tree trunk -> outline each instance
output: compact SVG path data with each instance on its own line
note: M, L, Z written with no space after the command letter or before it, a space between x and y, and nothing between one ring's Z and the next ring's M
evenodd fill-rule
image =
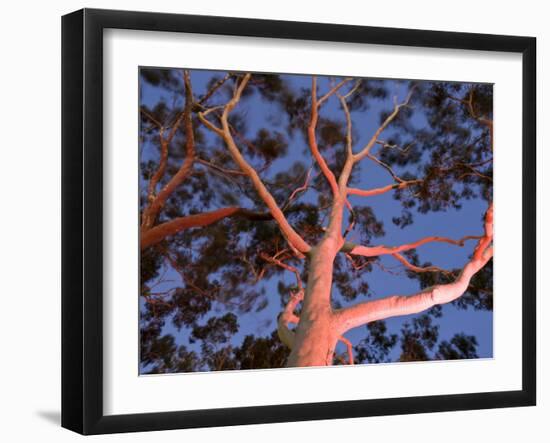
M330 301L333 272L333 264L338 248L337 242L330 238L325 238L320 244L311 250L308 279L302 309L300 315L300 320L296 329L293 347L287 363L288 367L323 366L332 365L333 361L334 350L338 339L338 334Z
M294 345L288 360L287 367L293 367L320 366L327 366L332 365L335 346L338 338L330 326L331 316L321 312L320 315L307 321L301 319L297 329Z

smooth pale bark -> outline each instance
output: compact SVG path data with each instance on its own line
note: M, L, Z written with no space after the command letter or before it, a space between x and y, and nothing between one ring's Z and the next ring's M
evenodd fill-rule
M339 336L337 326L330 302L334 259L339 248L338 244L334 238L328 237L310 251L310 258L308 279L302 309L296 330L292 348L287 364L289 367L320 366L331 365L336 344Z
M424 311L436 305L445 304L457 299L465 293L473 276L486 265L493 254L491 247L478 259L474 259L466 264L459 276L454 282L444 285L437 285L417 294L406 296L392 296L359 304L338 312L339 331L343 333L353 328L378 320L399 316L414 314Z
M303 300L304 294L303 288L296 293L292 294L285 308L278 318L278 324L277 329L278 335L281 340L287 347L291 349L294 347L295 333L289 329L289 324L291 323L298 324L299 318L293 313L299 303Z
M445 304L457 299L466 292L473 276L486 265L493 255L492 240L492 220L487 230L488 235L480 239L472 260L465 265L461 273L452 283L431 287L417 294L406 296L392 296L381 299L358 304L338 311L333 311L330 302L334 259L339 250L338 241L330 237L326 238L317 246L312 249L310 257L309 275L302 310L299 318L292 313L297 304L288 305L280 319L286 328L280 328L279 334L284 343L292 349L287 365L292 367L323 366L332 364L336 344L339 340L346 341L341 335L353 328L364 325L373 321L422 312L438 304ZM287 327L288 323L297 321L298 325L293 334Z
M484 229L486 233L480 238L474 251L472 259L466 264L460 274L452 283L436 285L416 294L408 296L392 296L359 304L338 311L336 315L341 333L373 321L385 319L392 317L413 314L421 312L439 304L445 304L457 299L465 293L474 275L486 265L493 255L493 206L491 203L485 215Z

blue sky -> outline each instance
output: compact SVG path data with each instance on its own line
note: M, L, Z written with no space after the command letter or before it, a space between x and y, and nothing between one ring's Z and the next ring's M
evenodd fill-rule
M464 200L460 210L450 209L444 212L431 212L425 215L414 212L414 223L404 229L395 226L390 219L401 214L401 203L393 199L392 192L367 198L355 196L350 197L351 203L371 206L379 220L384 222L385 237L372 239L375 244L395 245L434 235L459 239L466 235L481 235L483 231L481 219L487 207L486 202L480 199ZM480 357L492 357L493 347L493 313L485 311L460 310L449 304L443 306L443 317L434 321L440 328L439 340L448 340L456 333L461 332L476 336L479 345L477 351ZM294 282L294 274L286 273L261 283L272 297L267 308L260 312L239 315L240 330L234 337L232 343L238 346L246 334L269 335L276 325L276 318L281 309L276 286L281 277L287 283ZM379 126L379 113L391 108L394 94L402 101L406 94L407 86L405 82L386 80L385 85L390 93L388 98L377 100L370 99L368 111L352 113L354 132L354 145L356 153L368 140ZM467 262L476 242L470 240L463 248L443 243L429 243L417 249L421 262L429 261L438 266L447 269L460 268ZM405 274L393 276L375 266L367 279L372 292L371 300L392 295L406 295L419 291L418 281L407 278ZM277 104L267 102L256 95L239 103L238 111L246 114L249 134L255 134L260 127L273 127L269 117L285 118ZM307 165L312 163L305 141L298 132L290 140L288 155L274 162L265 176L270 178L279 171L284 171L295 159L301 159ZM361 173L357 186L366 189L392 184L391 176L382 168L365 159L361 165ZM152 108L161 99L171 105L174 99L181 104L181 97L173 97L165 91L140 80L140 103ZM205 91L206 83L215 72L190 70L194 95L198 96ZM321 115L342 120L344 116L334 95L322 109ZM284 75L294 89L311 87L311 77L299 75ZM174 335L177 341L193 349L187 342L189 331L184 328L180 332L168 322L164 332ZM389 332L398 333L404 322L415 316L405 316L386 320ZM148 143L141 147L142 159L158 159L158 151ZM356 344L366 336L366 330L362 327L346 333L346 337ZM167 269L167 278L174 281L163 284L158 290L165 289L178 284L179 275ZM320 96L329 89L329 79L320 76L318 87ZM382 257L383 266L403 270L392 257ZM412 123L419 127L425 124L423 116L416 112ZM398 175L408 170L415 173L416 167L395 168ZM393 360L400 355L399 343L390 356ZM309 191L299 197L305 201L313 198ZM354 303L368 299L359 297ZM384 139L389 135L383 133L380 138ZM340 344L337 351L344 352ZM226 308L220 307L222 314Z

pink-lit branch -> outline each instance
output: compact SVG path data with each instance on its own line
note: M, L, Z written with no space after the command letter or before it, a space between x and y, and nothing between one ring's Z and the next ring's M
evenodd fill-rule
M398 104L396 103L392 112L385 120L382 124L376 131L369 141L365 146L359 153L354 156L354 159L356 162L361 160L368 155L370 151L373 146L377 141L380 135L386 128L397 116L402 108L408 106L414 90L412 87L404 102Z
M345 97L337 92L338 97L345 115L346 119L346 149L348 158L351 160L353 159L353 151L352 128L352 123L351 114L346 100L348 96L354 92L358 85L358 83Z
M349 364L352 365L354 364L353 347L352 343L346 338L345 337L341 335L338 339L340 341L345 345L348 353L349 359Z
M297 286L299 291L303 292L303 285L300 274L297 268L288 264L277 258L277 256L271 257L264 253L260 253L261 258L268 262L276 265L294 274L296 279Z
M403 256L400 254L396 253L391 255L408 269L414 272L422 273L427 272L440 272L446 274L450 274L450 272L436 266L432 266L420 267L415 265L411 263Z
M361 196L368 197L383 194L396 189L402 189L412 185L417 184L422 182L422 180L410 180L408 181L402 181L398 183L387 185L382 187L365 190L360 189L356 188L347 188L348 194Z
M304 294L304 290L300 290L297 292L291 294L290 298L283 311L278 317L277 328L278 335L281 340L289 349L293 349L295 338L295 334L289 327L289 323L297 324L299 321L299 317L294 312L298 304L303 300Z
M188 71L184 71L185 95L185 101L184 110L176 120L167 138L163 137L164 130L162 128L160 133L161 141L161 161L159 166L149 185L149 196L148 194L149 205L143 210L141 229L142 233L149 229L153 226L158 215L168 198L175 190L187 177L190 173L194 162L194 139L192 121L192 110L193 98L190 79ZM155 197L154 193L157 183L162 177L165 171L168 152L168 147L174 137L182 121L185 125L186 145L186 155L184 161L177 172L161 190Z
M278 335L281 340L289 349L293 349L295 338L295 333L289 328L289 324L298 324L300 319L294 312L301 301L302 303L304 296L304 289L299 270L295 267L288 264L277 258L278 254L272 257L262 252L260 255L265 261L276 265L294 274L296 279L298 290L291 292L289 300L278 318L277 325L277 329Z
M428 288L419 293L408 296L392 296L359 304L337 311L336 315L340 333L344 333L348 330L374 321L397 316L419 313L436 305L448 303L460 297L466 292L473 277L493 257L493 208L492 203L485 215L485 234L478 242L472 258L464 267L458 277L451 283L438 285Z
M283 235L286 239L297 255L302 256L311 249L310 245L295 231L289 223L273 197L264 184L256 170L247 162L241 153L234 140L231 131L228 120L229 114L233 110L240 100L243 91L251 77L251 73L247 73L243 78L236 88L235 92L231 100L224 107L221 119L222 128L216 126L207 119L203 112L198 113L199 118L203 124L223 139L234 161L245 174L249 177L257 192L268 208L274 219L278 224Z
M334 94L338 92L339 89L347 83L353 79L351 78L346 78L340 82L333 87L324 95L317 101L316 100L317 107L321 107L323 103ZM317 79L316 78L315 75L313 78ZM356 89L354 88L350 93L354 90ZM316 90L316 85L315 88Z
M151 228L141 232L140 247L144 249L160 242L169 236L174 235L184 230L199 227L207 226L229 217L239 217L250 220L259 221L272 220L272 215L268 212L257 212L239 207L227 207L214 210L175 218L169 221L156 225Z
M330 186L334 196L338 196L338 187L336 179L333 172L331 171L319 150L316 137L316 128L318 120L318 112L319 104L317 100L317 80L315 76L312 76L311 108L310 120L307 131L308 135L308 141L311 152L328 182Z
M427 243L434 242L446 243L458 246L464 246L465 242L468 240L480 239L480 236L466 236L458 240L456 240L444 237L434 236L430 236L421 239L415 242L392 247L383 245L373 246L369 246L357 245L347 241L342 248L342 251L354 255L359 255L367 257L371 257L397 253L417 248L418 247Z
M283 207L284 211L296 197L299 193L304 192L308 189L309 184L311 176L312 168L310 168L307 173L306 176L304 183L293 191L287 200Z

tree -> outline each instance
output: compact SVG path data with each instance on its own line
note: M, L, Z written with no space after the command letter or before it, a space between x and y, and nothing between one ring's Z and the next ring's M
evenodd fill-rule
M477 337L459 333L436 347L439 332L432 320L442 317L441 305L452 303L458 309L492 310L493 207L492 202L492 86L484 84L400 81L224 72L141 69L140 139L141 151L140 203L141 221L141 366L145 372L165 372L323 365L386 361L398 342L401 346L400 361L439 359L476 358ZM390 246L376 244L375 239L385 236L385 225L374 206L364 205L377 196L391 196L402 211L391 215L393 224L405 232L423 214L448 213L447 223L457 223L463 201L485 202L479 213L479 230L456 239L434 234ZM369 277L377 267L391 279L396 271L383 265L387 257L395 261L419 288L415 293L370 298ZM421 262L417 249L432 244L446 244L455 249L475 245L463 266L452 270ZM239 347L240 318L258 315L274 304L275 281L281 304L276 330L267 336L245 335ZM399 336L387 330L386 319L423 313L402 325ZM363 188L365 166L387 181L385 185ZM344 335L364 326L368 336L354 345ZM294 283L286 284L286 275L291 275Z

